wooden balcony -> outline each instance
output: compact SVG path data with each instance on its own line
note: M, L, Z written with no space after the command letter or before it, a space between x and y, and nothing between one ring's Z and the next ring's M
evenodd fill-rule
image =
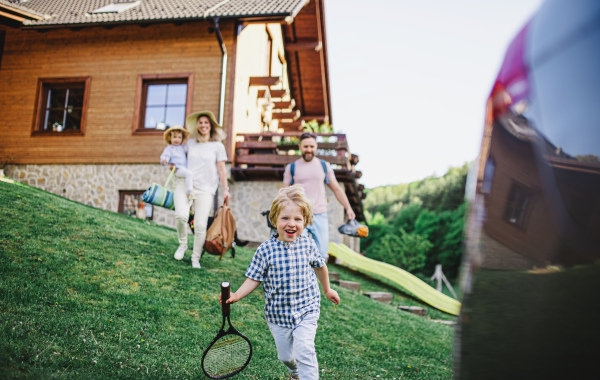
M236 181L282 181L284 170L286 165L300 158L299 147L298 143L301 132L238 134L234 161L231 169L232 175ZM361 200L365 198L364 187L356 182L361 177L362 173L354 168L358 160L358 155L350 154L345 134L318 134L318 146L317 157L328 161L332 166L338 182L343 183L349 200L359 220L364 220Z

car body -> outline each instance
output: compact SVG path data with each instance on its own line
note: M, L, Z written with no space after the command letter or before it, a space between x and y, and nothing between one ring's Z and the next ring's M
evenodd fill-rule
M600 378L600 367L595 361L600 353L600 249L600 0L547 0L510 44L488 101L480 155L469 176L467 187L468 213L465 226L465 244L461 274L463 302L456 333L455 350L455 379L529 379Z

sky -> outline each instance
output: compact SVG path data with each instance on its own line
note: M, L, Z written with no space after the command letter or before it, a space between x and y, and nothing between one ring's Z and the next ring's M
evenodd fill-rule
M325 0L325 23L332 107L332 123L335 133L346 133L350 150L361 158L356 168L364 173L359 182L368 188L405 183L445 174L450 167L458 167L476 159L481 141L486 102L509 43L540 6L541 0Z

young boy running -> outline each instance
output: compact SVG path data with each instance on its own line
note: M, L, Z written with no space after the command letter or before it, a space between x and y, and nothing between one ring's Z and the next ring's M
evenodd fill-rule
M327 298L337 305L341 301L336 291L330 288L327 266L313 239L301 235L305 227L312 222L311 204L304 192L302 185L295 185L281 189L272 204L269 219L277 227L278 236L273 236L259 246L246 272L247 279L236 292L231 294L226 303L237 302L252 292L262 281L265 294L265 318L275 341L279 359L289 370L291 379L313 380L319 378L318 364L314 344L320 312L320 294L317 279L320 283Z

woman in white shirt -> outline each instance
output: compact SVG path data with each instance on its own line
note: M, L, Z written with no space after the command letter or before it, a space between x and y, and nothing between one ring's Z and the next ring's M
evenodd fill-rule
M194 234L193 252L191 258L192 268L202 268L199 262L205 241L208 217L213 204L214 197L220 184L224 191L224 198L226 202L230 197L226 173L225 162L227 158L225 148L222 142L226 136L221 126L216 122L214 114L208 110L191 114L186 119L186 127L190 133L190 137L185 145L188 163L188 169L194 173L194 182L193 187L195 197ZM174 196L176 226L179 243L179 247L173 256L177 260L182 260L188 247L187 238L187 222L189 215L190 205L185 184L180 180L175 187Z

